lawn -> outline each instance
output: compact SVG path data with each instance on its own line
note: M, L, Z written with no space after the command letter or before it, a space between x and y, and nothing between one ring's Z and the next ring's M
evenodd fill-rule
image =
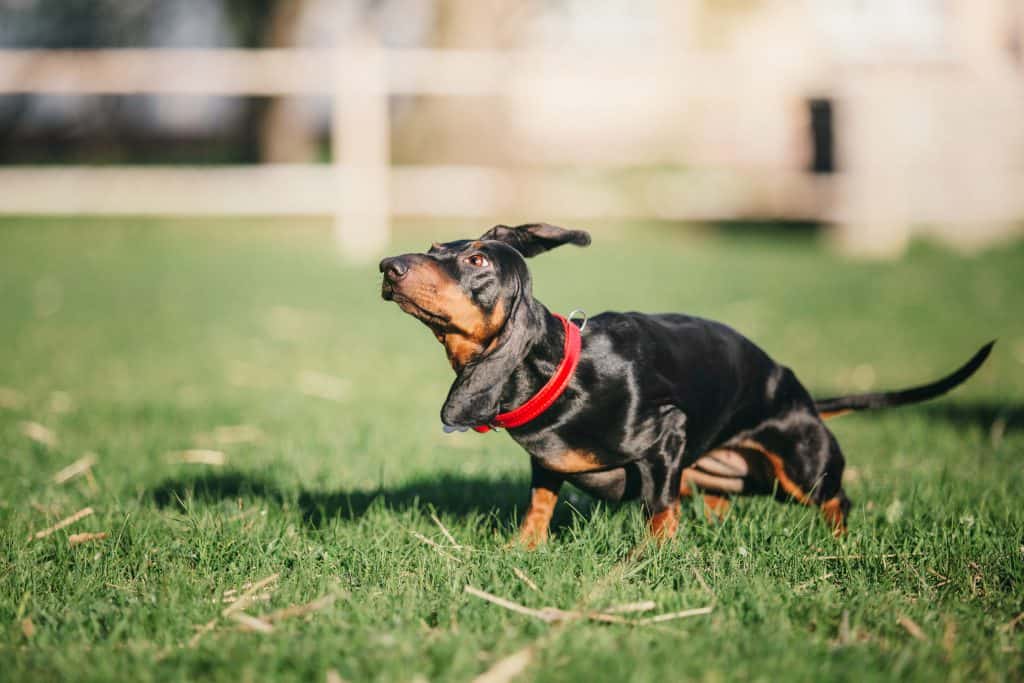
M347 266L335 256L328 229L320 224L255 221L2 220L0 236L0 680L468 680L514 654L508 666L527 666L521 680L1020 680L1024 675L1024 388L1024 243L966 257L920 243L899 263L843 261L805 234L718 235L691 230L606 226L587 250L568 247L533 260L536 295L553 309L683 311L727 321L792 368L817 395L911 384L944 375L992 337L1000 340L988 365L957 393L928 405L847 417L832 423L849 462L845 487L854 502L848 537L836 542L812 510L762 499L738 500L722 525L706 522L698 505L685 505L680 536L663 547L644 545L644 521L637 505L607 506L571 490L558 505L552 542L534 553L506 546L528 496L528 459L505 434L442 435L438 415L452 372L428 331L380 299L376 265ZM711 605L710 614L646 624L607 624L579 618L552 624L465 593L467 585L531 608L593 611L648 600L656 606L631 620ZM424 248L431 240L475 235L466 225L401 225L398 249ZM96 460L89 473L57 484L54 474L91 453ZM29 536L88 506L95 513L38 540ZM250 583L269 578L248 603L234 603ZM91 532L109 535L72 546L71 536Z

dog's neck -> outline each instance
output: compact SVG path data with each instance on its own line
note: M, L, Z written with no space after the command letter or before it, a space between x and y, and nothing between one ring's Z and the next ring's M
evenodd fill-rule
M555 373L563 358L565 334L561 321L531 297L528 301L519 302L513 315L507 322L498 345L492 350L459 371L442 409L441 419L445 425L471 427L489 424L497 415L517 409L538 393Z
M549 381L564 358L565 331L561 322L540 302L533 300L531 304L531 328L528 332L530 340L522 360L506 380L501 396L501 411L509 411L519 407L536 394Z

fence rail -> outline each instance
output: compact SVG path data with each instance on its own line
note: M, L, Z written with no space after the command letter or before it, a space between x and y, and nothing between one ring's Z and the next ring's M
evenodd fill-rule
M391 215L482 217L515 214L526 206L538 214L568 218L695 218L731 215L742 208L742 195L719 192L713 200L693 196L692 187L706 186L712 172L693 185L694 175L641 171L630 192L597 172L582 178L556 170L516 171L498 167L391 166L388 100L390 95L495 96L508 94L510 81L541 81L597 72L607 81L664 83L681 55L630 52L556 53L438 50L383 50L365 35L351 41L347 49L124 49L102 50L0 50L0 94L26 93L66 95L109 94L166 94L237 96L325 95L332 98L332 162L327 165L200 167L13 167L0 170L0 213L65 214L334 215L338 242L344 251L359 258L381 250L388 240ZM726 71L739 72L738 66L721 59L693 65L688 72L707 76L688 79L686 91L690 96L710 95ZM811 189L812 177L789 177L779 182Z
M346 185L346 170L324 165L266 165L244 167L26 167L0 168L0 214L51 215L98 214L123 215L329 215L337 209L337 189ZM663 171L633 172L625 181L612 174L568 174L553 170L509 171L484 166L392 166L389 172L390 198L388 213L404 217L492 217L519 214L526 205L537 215L573 219L621 219L714 220L749 213L745 200L750 193L739 188L732 192L704 192L705 188L722 183L714 171ZM759 206L766 206L766 191L775 196L788 217L809 219L821 217L813 199L832 181L801 174L771 174L769 191L764 177L749 178L749 187L758 187Z
M0 93L106 94L166 94L245 95L337 95L338 81L348 76L360 79L367 87L397 95L440 95L461 96L496 95L507 92L510 75L531 78L557 78L566 73L586 71L636 80L660 80L685 62L688 76L685 91L699 97L721 93L720 84L742 74L744 67L732 58L679 53L623 51L581 51L563 52L406 49L378 49L367 39L350 49L108 49L86 50L0 50ZM365 55L376 55L379 73L367 73ZM359 75L352 74L353 66L363 72Z

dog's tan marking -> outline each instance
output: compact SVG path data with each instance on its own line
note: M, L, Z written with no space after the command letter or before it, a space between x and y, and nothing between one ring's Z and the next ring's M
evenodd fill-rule
M449 359L454 369L458 370L464 367L490 348L505 322L505 304L500 300L490 313L476 306L468 296L464 294L458 285L450 285L442 299L435 300L434 305L448 317L453 329L445 331L440 339L444 345Z
M823 420L828 420L848 414L854 412L852 409L839 409L839 410L819 412L819 417Z
M666 509L654 514L651 518L650 523L650 532L653 537L659 541L663 542L674 538L678 530L679 516L678 505L673 505Z
M483 346L473 340L463 336L452 333L441 335L440 340L445 347L446 354L453 369L457 371L469 364L472 360L481 354L485 350Z
M770 451L760 444L751 440L744 440L737 446L755 451L763 455L770 462L775 477L784 491L800 503L807 505L812 505L813 501L801 487L789 477L785 470L782 458L777 454Z
M519 542L528 549L532 549L548 540L549 526L558 497L557 492L541 487L531 488L531 502L519 530Z
M710 522L721 522L724 518L730 506L730 502L728 498L710 493L704 494L704 511L706 519Z
M504 324L507 311L503 302L499 301L491 311L487 311L478 306L459 284L434 262L425 261L417 263L403 280L397 293L409 302L399 300L399 306L408 313L423 320L425 311L435 315L444 321L428 318L424 321L432 330L438 341L444 345L450 362L456 371L460 370L490 348Z
M843 514L841 500L837 497L835 497L821 504L820 509L826 521L830 526L835 537L839 537L846 533L845 515Z
M542 460L542 466L546 469L564 474L578 474L596 470L604 466L596 455L588 450L570 449L565 451L555 460Z

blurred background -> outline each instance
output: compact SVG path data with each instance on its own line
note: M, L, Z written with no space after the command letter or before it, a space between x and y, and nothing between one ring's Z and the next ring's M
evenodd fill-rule
M1023 680L1021 617L1024 455L1024 0L0 0L0 680L324 680L328 666L348 680L466 680L529 640L544 680L661 680L695 668L708 680ZM529 558L504 549L529 495L529 461L507 435L442 434L439 413L453 373L431 332L380 297L379 258L534 220L593 232L590 248L563 247L529 261L535 295L552 310L682 312L723 321L794 370L815 397L913 386L949 373L991 338L999 340L987 364L957 392L933 403L830 421L847 459L843 485L855 502L849 539L834 548L815 514L766 499L738 501L727 525L707 524L691 505L679 545L619 573L644 533L640 506L607 507L568 489L556 515L556 546ZM531 605L594 606L654 599L667 610L716 603L714 621L647 629L556 632L462 596L466 582ZM278 571L281 588L253 616L337 594L333 611L290 621L273 636L236 633L226 618L213 630L223 596ZM44 539L24 540L67 519L81 520ZM429 512L466 546L447 546ZM532 575L543 592L533 593L511 571Z
M915 235L934 237L960 248L977 249L1020 233L1024 224L1024 5L1015 0L151 0L0 0L0 214L329 217L343 253L364 261L387 251L396 219L466 219L480 225L541 219L578 225L651 220L673 226L755 221L827 227L834 246L849 254L900 256Z

